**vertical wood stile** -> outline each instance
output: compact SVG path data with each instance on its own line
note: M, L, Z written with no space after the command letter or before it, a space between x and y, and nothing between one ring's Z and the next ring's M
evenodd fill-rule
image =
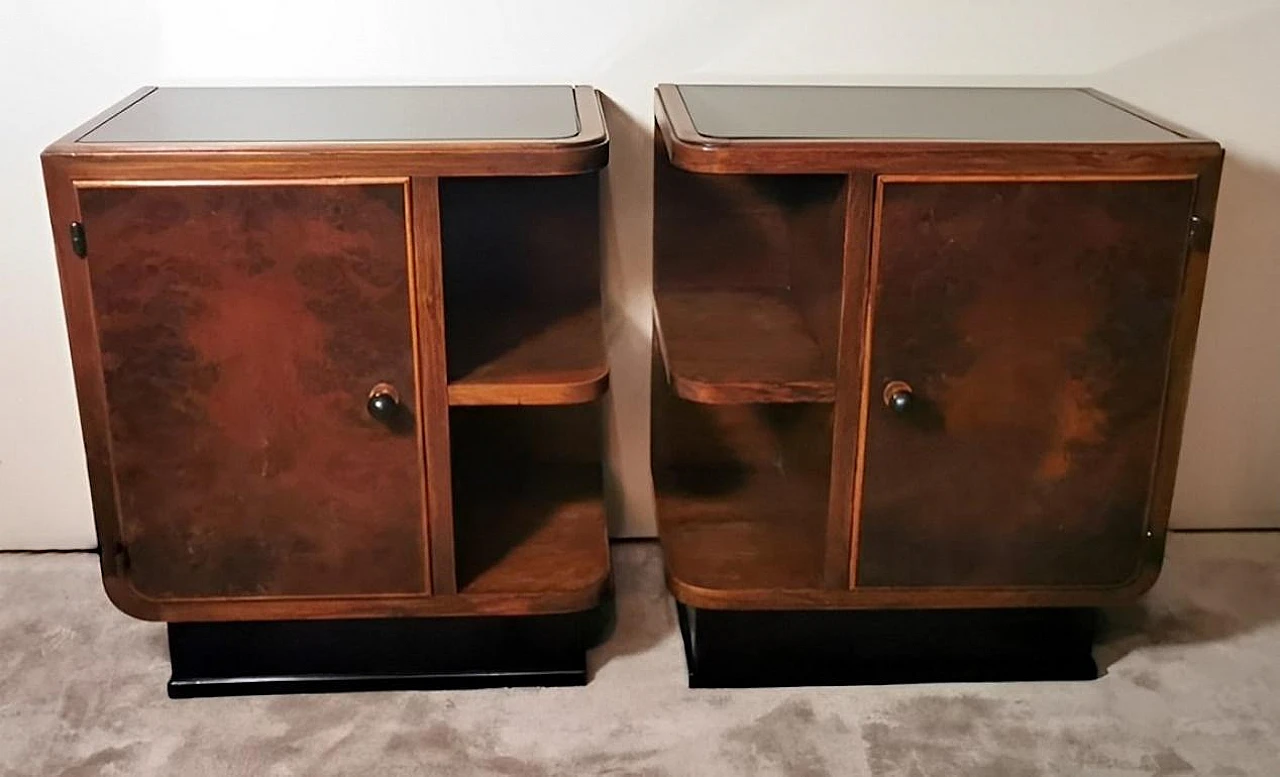
M431 591L435 596L457 593L455 568L445 336L445 325L438 179L415 177L410 183L414 277L416 297L416 339L419 361L419 410L422 420L426 499L428 507L428 538Z

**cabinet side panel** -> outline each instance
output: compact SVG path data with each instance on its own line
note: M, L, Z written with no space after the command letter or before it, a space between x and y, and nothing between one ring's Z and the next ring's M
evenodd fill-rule
M405 191L403 184L119 187L81 189L80 200L89 243L88 267L107 401L111 450L129 578L139 594L153 599L425 593L425 543L407 264ZM383 424L365 411L370 389L387 382L400 392L401 412Z
M878 231L861 504L857 580L858 586L1121 586L1135 577L1143 554L1175 316L1184 276L1194 180L883 182L876 227ZM913 391L911 406L895 414L881 398L889 381L905 381Z

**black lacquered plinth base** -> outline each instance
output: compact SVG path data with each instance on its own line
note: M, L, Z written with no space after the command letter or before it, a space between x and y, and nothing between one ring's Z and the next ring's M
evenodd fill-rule
M1094 611L1057 609L864 611L727 611L699 609L677 605L691 688L702 688L896 684L901 683L1092 680L1099 675L1091 652L1098 619Z
M299 693L585 685L588 680L585 653L603 637L608 624L608 607L603 605L595 610L561 615L354 620L173 623L168 628L172 676L167 688L170 698Z

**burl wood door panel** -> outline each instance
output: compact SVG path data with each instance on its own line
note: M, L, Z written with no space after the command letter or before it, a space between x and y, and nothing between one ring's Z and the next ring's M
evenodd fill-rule
M88 239L88 268L103 367L119 529L127 554L127 576L140 595L152 599L427 593L423 469L420 460L404 185L395 182L363 185L198 185L80 189L79 198ZM381 381L398 389L403 412L387 424L373 420L366 408L370 389Z
M865 434L855 567L857 586L1120 586L1137 574L1144 541L1176 308L1183 277L1195 183L1190 179L1153 181L881 182L871 274L873 288ZM911 387L911 405L898 413L883 398L889 381L904 381Z

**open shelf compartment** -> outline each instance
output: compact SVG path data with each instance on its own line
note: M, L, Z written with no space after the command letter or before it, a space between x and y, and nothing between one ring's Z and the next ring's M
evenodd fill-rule
M692 591L702 600L709 598L732 602L736 592L775 590L804 591L825 588L829 577L830 543L843 541L828 531L833 405L819 402L711 404L689 401L654 385L653 466L660 536L669 577L678 599Z
M595 174L555 177L502 177L441 179L439 184L448 392L450 405L551 405L590 402L605 391L608 377L600 312L598 182Z
M534 594L584 597L583 604L594 604L607 582L609 564L605 515L602 501L599 402L560 407L456 407L449 410L453 485L455 563L458 591L465 594Z
M659 138L655 146L655 211L654 258L656 329L663 367L676 394L688 400L711 404L766 402L833 402L838 350L847 194L846 175L709 175L689 173L672 166Z

